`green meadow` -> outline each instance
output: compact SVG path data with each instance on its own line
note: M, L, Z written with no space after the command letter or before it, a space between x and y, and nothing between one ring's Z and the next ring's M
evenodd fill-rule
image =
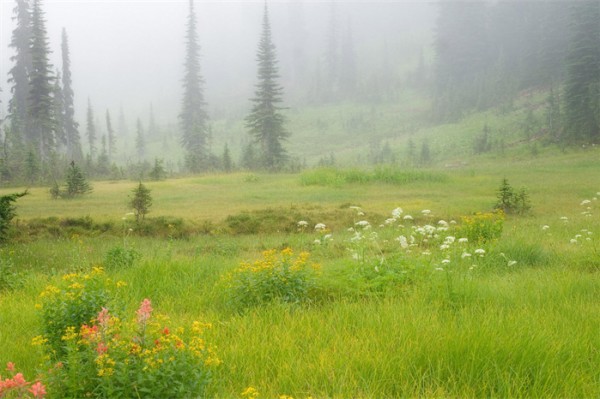
M515 152L505 157L473 157L459 166L412 170L396 167L364 169L314 169L295 174L241 173L199 176L147 183L154 201L146 220L137 224L126 206L136 182L93 182L93 194L73 200L50 200L47 188L29 188L29 195L19 199L12 241L2 246L0 255L4 276L0 281L0 363L13 362L29 377L41 372L43 352L31 342L40 332L39 295L48 284L60 285L63 275L103 266L109 279L127 283L118 295L130 312L145 298L151 299L155 312L168 315L173 325L202 321L213 324L206 338L221 361L206 389L206 397L242 397L250 386L262 397L327 398L416 397L600 397L600 219L599 150L592 148L534 155ZM306 301L273 300L247 307L234 306L225 278L243 263L259 259L264 250L310 252L310 261L319 265ZM525 215L507 214L502 220L501 235L459 243L470 217L491 212L503 177L517 190L525 186L533 209ZM114 248L132 249L138 256L127 265L112 265L106 255ZM439 229L431 236L422 235L423 225ZM402 245L399 236L416 238L416 243ZM390 221L393 209L402 208L401 215ZM1 189L3 195L20 189ZM326 228L314 230L320 222Z

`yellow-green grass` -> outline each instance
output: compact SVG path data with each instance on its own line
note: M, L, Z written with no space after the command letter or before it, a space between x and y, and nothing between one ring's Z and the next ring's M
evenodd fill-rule
M501 179L506 176L515 188L527 187L534 210L530 216L508 216L502 238L486 247L495 260L481 265L478 272L453 277L452 293L446 287L443 273L430 272L381 296L366 296L351 276L355 263L347 252L350 225L332 224L333 243L327 247L311 246L318 233L279 233L233 236L221 233L193 236L185 240L118 235L78 236L58 240L46 238L4 245L1 256L12 258L17 269L24 272L24 286L13 291L0 291L0 364L11 360L29 376L34 375L42 354L29 343L41 331L35 308L39 293L47 283L57 283L63 273L101 264L107 251L119 245L135 249L143 255L131 268L107 271L111 278L128 282L122 298L132 311L145 296L151 298L156 311L169 314L175 325L198 319L214 323L209 338L223 361L206 393L211 397L238 397L248 385L257 388L264 398L286 394L295 397L600 397L600 320L599 201L592 199L600 189L597 178L600 162L598 150L592 149L531 159L517 157L501 162L492 158L472 160L460 169L437 169L449 179L439 182L343 184L339 186L301 185L301 175L260 175L242 174L205 176L148 183L155 201L150 216L177 216L195 224L207 219L216 223L245 210L296 208L297 213L324 217L352 204L363 207L367 221L387 217L397 205L423 223L422 208L433 210L433 222L492 209ZM228 306L228 296L221 279L242 261L256 259L262 249L289 247L310 250L314 259L323 265L319 283L323 296L312 306L267 305L239 314ZM18 218L91 216L95 220L120 222L127 210L127 199L136 182L94 182L94 193L82 199L51 201L43 188L32 188L31 195L18 200ZM581 229L591 230L590 241L569 242ZM591 200L592 217L582 215L584 198ZM500 252L519 263L511 268L501 262Z

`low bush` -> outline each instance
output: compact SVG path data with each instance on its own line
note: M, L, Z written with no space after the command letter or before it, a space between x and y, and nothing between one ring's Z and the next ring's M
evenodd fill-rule
M297 255L288 247L281 251L269 250L263 252L262 258L251 262L244 262L236 269L224 277L234 307L239 310L276 301L297 304L311 301L311 291L316 285L316 276L319 266L313 263L308 263L309 253L303 252Z
M107 398L179 398L202 397L212 374L212 369L221 363L212 349L204 340L204 331L211 326L195 321L188 330L181 327L171 329L168 325L169 321L166 316L154 315L150 300L144 299L136 313L135 319L123 320L115 316L106 308L102 308L91 321L78 327L69 326L61 338L65 347L64 355L51 366L48 377L48 389L54 397L67 398L82 398L86 397Z

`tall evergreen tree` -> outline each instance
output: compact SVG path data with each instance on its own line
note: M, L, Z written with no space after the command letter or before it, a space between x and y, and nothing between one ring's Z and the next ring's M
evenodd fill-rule
M108 156L109 160L113 161L116 151L116 139L114 131L112 127L112 125L110 115L108 109L106 112L106 123L108 139L107 148L108 146Z
M86 133L88 141L90 158L93 160L95 158L97 150L96 143L97 138L96 135L96 131L93 110L91 101L88 97L88 102L86 124Z
M29 134L27 136L30 145L35 148L42 162L49 160L51 154L55 149L55 122L53 116L53 100L52 95L54 76L52 75L49 57L50 50L45 26L44 13L41 7L41 0L33 0L31 16L31 53L32 67L30 77L29 113L31 118L31 126L28 130Z
M276 53L272 38L267 6L265 3L262 27L262 32L257 52L258 74L258 82L256 86L255 97L251 100L253 104L251 112L246 118L246 126L259 148L262 166L268 170L275 171L282 169L287 159L287 153L281 142L288 138L289 134L284 127L284 118L280 112L282 108L278 105L282 102L283 87L277 82L279 77L277 64Z
M203 88L203 80L200 74L200 49L196 27L196 19L193 0L190 0L186 37L186 55L184 69L182 111L179 116L181 129L181 144L186 152L186 167L193 172L198 172L206 166L208 158L207 141L207 125L208 117L205 107Z
M137 154L140 161L142 161L144 158L146 154L146 147L144 135L143 126L141 121L138 117L137 122L136 142L135 142Z
M564 95L565 107L565 128L567 135L566 140L573 141L600 142L600 3L596 0L587 0L573 3L571 9L571 27L570 48L567 58L567 76Z
M79 124L75 121L74 100L74 93L72 87L72 81L70 61L70 55L68 43L68 37L65 29L63 27L61 42L62 68L63 100L64 108L63 123L66 145L66 158L80 163L83 159L80 134L78 130Z
M31 16L28 0L16 0L16 5L13 11L17 25L12 34L10 46L15 53L11 58L15 65L10 69L8 82L12 84L11 90L12 96L8 105L8 111L11 124L11 134L18 137L19 142L23 137L29 121L29 106L30 84L29 77L32 69L31 48Z
M56 141L57 150L61 151L66 148L66 135L64 119L65 119L65 113L63 88L61 87L60 72L57 71L52 93L53 97L53 117L55 122L54 125L54 133Z

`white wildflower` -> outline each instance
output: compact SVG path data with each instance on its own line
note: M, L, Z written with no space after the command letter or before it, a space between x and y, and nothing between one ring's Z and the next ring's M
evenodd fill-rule
M450 259L445 259L440 262L443 264L449 264L451 262Z
M298 227L303 228L307 226L308 226L308 222L303 220L302 220L297 223Z
M455 237L453 236L447 236L444 241L445 243L450 244L454 243L455 241Z
M448 227L450 225L444 220L439 220L438 223L439 225L444 227Z
M390 218L386 219L384 223L387 225L393 224L393 223L397 220L393 218Z
M570 242L572 244L577 244L578 243L576 239L571 239Z
M591 202L590 200L587 199L583 200L580 204L581 206L590 204Z
M515 266L513 265L517 264L517 261L513 260L510 260L508 263L508 267Z
M446 250L450 248L451 247L447 244L443 244L439 246L440 250Z
M407 239L405 236L401 235L402 236L397 237L397 239L395 239L399 241L401 247L405 249L409 247Z
M450 220L449 224L450 223L451 225L455 225L458 223L454 220Z
M431 210L427 209L425 209L421 211L422 214L426 216L430 215L431 214Z
M371 226L369 222L365 220L362 220L357 222L356 221L355 225L363 228L366 229Z
M405 215L403 218L403 220L413 220L413 217L410 215Z
M464 237L460 238L459 238L458 242L462 244L464 243L468 243L468 238Z
M565 222L568 221L568 217L564 216L560 217L560 220L565 221Z
M396 219L400 218L400 217L403 212L402 208L398 207L392 211L392 216Z
M434 269L437 271L444 271L444 269L440 267Z
M313 242L314 245L320 245L321 243L322 242L318 239L315 239Z
M544 231L549 229L551 227L548 225L543 225L542 227L542 231L543 229Z
M461 257L462 259L467 258L472 256L473 255L467 252L463 252L461 255Z
M475 250L474 253L479 256L482 257L485 255L486 251L484 250L485 249L479 248Z
M315 230L318 231L322 231L326 229L326 225L322 223L319 223L315 225Z

